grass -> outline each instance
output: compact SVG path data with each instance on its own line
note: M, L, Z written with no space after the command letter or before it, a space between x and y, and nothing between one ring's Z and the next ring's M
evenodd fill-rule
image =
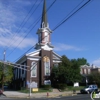
M38 91L34 92L36 91L31 91L32 93L39 93L48 92L52 92L52 88L48 90L41 88L39 88ZM18 91L24 93L29 93L30 91L29 89L22 89Z
M66 89L62 90L61 91L61 92L66 91L70 91L77 90L75 91L80 90L86 86L72 87L74 86L67 86ZM32 93L39 93L48 92L52 92L52 88L48 90L43 88L38 88L38 91L34 92L36 91L32 91ZM18 91L24 93L29 93L30 90L28 89L22 89Z
M83 86L75 87L71 86L67 86L66 89L68 91L76 90L80 90L81 89L85 87Z

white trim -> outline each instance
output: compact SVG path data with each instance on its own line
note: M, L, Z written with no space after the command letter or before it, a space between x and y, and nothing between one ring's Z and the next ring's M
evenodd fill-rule
M26 59L37 61L39 61L39 59L29 58Z
M41 49L40 49L38 50L37 50L33 52L26 54L26 56L33 56L39 54L39 53Z
M53 54L59 57L59 58L63 58L62 57L58 55L58 54L53 51Z
M57 62L58 63L63 62L61 61L53 60L53 62Z

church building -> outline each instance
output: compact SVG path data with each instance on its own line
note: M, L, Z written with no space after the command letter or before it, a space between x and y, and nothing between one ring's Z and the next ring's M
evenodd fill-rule
M20 87L24 87L27 88L29 83L30 83L30 79L32 83L33 82L34 82L38 85L36 86L39 87L42 85L50 84L52 83L51 80L51 71L53 67L58 65L61 61L61 56L60 56L56 53L53 51L54 46L53 48L53 45L51 43L51 37L52 31L49 27L49 24L47 20L46 5L46 0L44 0L43 11L42 13L41 24L40 28L37 30L38 42L36 44L34 49L37 49L34 51L26 54L15 63L19 65L17 67L15 66L14 70L13 87L16 89L20 89Z

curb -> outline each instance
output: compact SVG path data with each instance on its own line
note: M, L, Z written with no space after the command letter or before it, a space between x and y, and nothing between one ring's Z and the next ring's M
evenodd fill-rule
M59 97L70 96L74 96L78 94L68 94L64 93L66 94L60 94L56 95L58 94L54 95L44 96L37 97L37 96L32 97L34 96L28 97L30 96L7 96L5 97L12 98L50 98Z

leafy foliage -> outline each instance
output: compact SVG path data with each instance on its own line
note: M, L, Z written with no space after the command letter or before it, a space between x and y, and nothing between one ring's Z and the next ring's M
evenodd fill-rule
M77 61L79 65L89 65L89 64L85 58L78 58Z
M99 85L100 87L99 83L100 85L100 73L98 72L97 74L96 72L91 74L88 76L88 80L89 78L90 83L95 83Z
M51 85L42 85L43 88L47 90L51 89Z
M13 76L13 67L9 65L7 65L3 63L0 62L0 82L2 85L6 83L11 81Z
M58 85L57 83L57 88L63 90L65 90L67 86L66 84L59 83Z
M73 82L71 83L76 82L77 82L81 81L81 77L82 78L80 74L80 65L88 64L86 59L84 58L73 59L69 60L65 55L63 55L61 61L62 59L62 63L60 63L58 67L53 67L52 71L52 75L53 79L51 80L53 80L53 84L56 83L64 83L62 84L69 82Z

